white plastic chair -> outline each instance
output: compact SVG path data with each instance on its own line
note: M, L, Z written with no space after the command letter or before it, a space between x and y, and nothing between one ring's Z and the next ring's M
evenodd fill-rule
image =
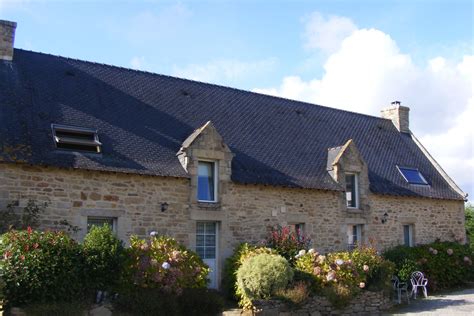
M410 303L409 299L408 290L408 284L405 282L400 282L399 278L398 277L394 275L392 278L392 281L393 287L397 294L397 298L398 304L401 304L402 294L402 293L404 290L406 297L408 305Z
M412 273L410 281L411 281L412 289L411 295L416 299L418 287L422 288L425 299L428 295L427 294L427 289L426 287L428 283L428 279L424 277L423 273L419 271L416 271Z

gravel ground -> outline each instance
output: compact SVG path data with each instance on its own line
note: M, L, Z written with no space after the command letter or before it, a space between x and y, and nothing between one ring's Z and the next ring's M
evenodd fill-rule
M430 296L426 299L411 300L409 305L403 305L393 310L392 313L386 315L440 315L446 316L457 315L474 315L474 288L473 288L460 291L439 295Z

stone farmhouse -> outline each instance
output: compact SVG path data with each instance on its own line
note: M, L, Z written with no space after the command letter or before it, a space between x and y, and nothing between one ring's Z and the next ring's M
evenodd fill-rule
M409 130L409 108L394 101L376 117L199 82L13 48L16 23L0 20L0 208L12 201L19 201L19 208L31 199L50 203L41 219L42 228L59 229L58 221L65 220L81 228L76 237L80 241L91 224L109 223L123 241L133 234L145 237L152 231L171 236L197 252L212 267L211 286L218 287L223 262L240 242L262 242L271 226L288 225L309 235L315 248L322 252L350 247L373 240L381 248L402 244L411 245L431 242L437 239L465 242L464 203L466 196L441 168Z

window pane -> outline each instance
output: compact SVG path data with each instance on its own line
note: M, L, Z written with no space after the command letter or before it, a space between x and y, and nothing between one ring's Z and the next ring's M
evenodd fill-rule
M215 247L206 247L205 250L205 255L204 259L215 259L216 255L216 251Z
M346 194L347 206L350 207L356 207L356 176L352 174L347 174L346 177Z
M215 235L216 231L216 223L214 222L210 222L206 223L206 234L211 234Z
M197 233L198 234L204 234L205 232L205 223L201 222L199 222L196 224L197 230L196 229Z
M204 242L205 238L203 235L197 235L196 238L196 246L200 247L204 246Z
M404 245L409 247L412 246L411 225L405 225L403 226L404 234Z
M200 258L205 259L204 247L196 247L196 252L199 256Z
M214 247L215 245L215 235L207 235L205 238L205 246L210 246Z
M214 163L210 162L198 162L198 200L205 201L215 201L214 192Z
M417 169L403 168L399 168L400 171L403 175L408 183L413 184L417 184L426 185L427 183L421 174Z

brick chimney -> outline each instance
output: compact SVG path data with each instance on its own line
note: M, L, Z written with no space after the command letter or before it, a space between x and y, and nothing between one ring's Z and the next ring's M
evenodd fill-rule
M409 107L401 106L401 101L395 101L387 108L381 110L381 116L386 119L390 119L397 129L401 132L406 133L410 133L409 124L409 111L410 111Z
M0 20L0 60L13 61L13 54L15 31L17 24L16 22L12 22L4 20Z

